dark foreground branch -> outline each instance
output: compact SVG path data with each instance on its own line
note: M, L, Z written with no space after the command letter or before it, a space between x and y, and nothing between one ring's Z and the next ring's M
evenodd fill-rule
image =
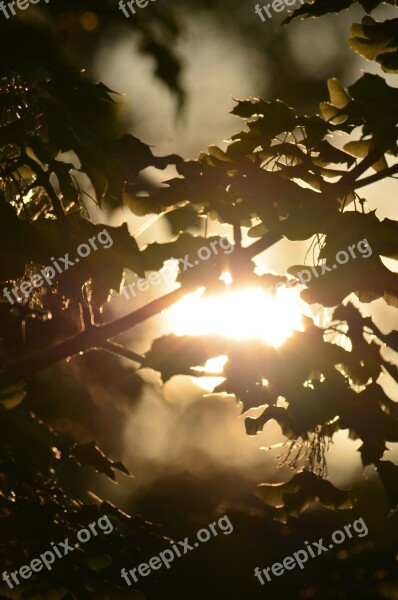
M14 382L26 378L63 360L87 351L100 348L106 346L108 340L120 334L168 308L192 290L184 287L169 293L151 302L137 310L112 322L87 328L76 335L61 342L50 348L31 355L9 367L7 371L0 375L0 385L9 385Z

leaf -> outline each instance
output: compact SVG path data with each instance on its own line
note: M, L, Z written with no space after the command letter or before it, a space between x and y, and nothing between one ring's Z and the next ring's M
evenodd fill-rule
M255 435L261 431L266 423L274 418L281 427L283 433L287 438L294 439L296 438L296 434L294 428L291 417L285 408L273 406L268 406L258 418L250 417L246 418L245 421L246 433L249 435Z
M377 462L377 470L382 483L386 493L390 509L396 509L398 505L398 468L395 464L390 461L384 461L382 460Z
M393 306L397 301L398 287L398 276L385 267L379 256L395 256L398 252L398 240L396 223L385 218L381 223L377 218L374 211L366 214L353 211L347 211L343 213L325 213L324 218L317 225L317 233L326 233L326 239L318 258L324 259L326 267L317 266L317 275L310 270L304 275L308 280L308 289L302 293L302 298L311 303L320 303L326 306L336 306L353 291L365 302L369 302L379 297L383 297ZM299 222L296 217L295 230L301 231L303 236L311 232L307 222ZM302 270L310 268L304 265L297 265L288 269L288 273L295 276ZM294 233L289 231L286 232L289 237ZM338 263L346 259L345 265ZM290 218L285 227L289 225ZM344 259L341 253L345 253Z
M330 78L327 82L331 103L337 108L342 109L346 107L351 101L351 99L344 88L336 78Z
M123 203L130 209L132 213L138 216L144 216L152 214L159 214L164 211L166 207L160 203L154 198L148 196L138 195L132 193L125 190L122 195Z
M0 445L2 454L9 456L11 461L15 461L15 465L23 465L26 479L37 477L38 473L48 473L54 462L54 448L57 442L54 432L32 414L26 412L20 408L14 408L8 411L4 408L0 408Z
M344 145L344 150L353 156L361 158L365 158L368 155L369 151L373 148L372 141L368 140L364 140L360 141L351 141Z
M245 156L249 155L253 152L255 148L261 144L261 138L260 134L254 131L247 132L243 131L232 137L227 149L227 154L233 158Z
M335 147L326 140L323 140L313 145L313 150L319 153L319 157L315 160L314 159L315 164L319 164L321 162L322 165L337 164L346 164L349 166L355 162L347 152Z
M14 408L20 404L26 397L26 393L24 389L26 383L20 382L16 384L7 388L0 389L0 402L7 410Z
M71 164L62 163L58 161L55 161L52 163L52 167L58 179L60 191L61 191L64 202L63 203L65 207L77 204L79 197L79 190L76 186L75 182L72 178L70 171L74 169L74 166Z
M180 81L181 66L180 61L175 54L173 49L167 45L159 41L150 35L150 30L146 30L147 38L143 40L140 46L141 51L149 54L156 60L156 66L155 73L170 89L176 93L179 102L179 106L182 107L185 98L185 94L182 88Z
M349 142L345 144L344 148L348 153L352 155L361 158L365 158L372 149L373 151L375 147L372 140L363 140L361 141L355 141ZM377 162L373 164L371 168L372 168L377 172L382 171L388 168L388 165L384 156L382 156Z
M177 235L191 228L198 230L200 230L202 224L202 220L199 215L197 211L191 206L180 208L175 210L169 211L164 215L170 225L171 229L173 235Z
M342 408L340 418L340 425L342 429L349 429L355 432L364 443L359 450L362 458L363 464L366 465L377 462L383 455L386 448L385 443L387 441L393 442L398 441L398 423L397 419L388 414L375 399L375 391L379 394L379 386L372 384L358 394L349 397Z
M208 149L208 155L213 156L219 160L231 163L233 162L228 156L226 152L225 152L215 145L211 145Z
M333 125L340 125L346 122L348 118L348 115L344 113L340 114L338 109L327 102L320 102L320 110L323 117L327 122Z
M125 134L118 139L110 143L109 146L111 152L123 169L125 180L129 182L135 182L138 176L139 172L149 166L153 166L160 169L164 169L170 164L178 164L183 161L178 155L171 155L164 157L155 157L152 152L149 146L130 134Z
M319 500L324 507L335 510L340 509L350 509L353 505L353 500L350 491L339 490L329 482L307 471L302 471L294 476L287 482L280 484L268 484L264 483L259 485L256 490L256 496L266 504L277 509L285 523L287 515L297 517L312 504L315 500Z
M303 300L311 304L319 303L324 306L333 307L338 305L351 293L355 293L361 302L367 303L379 298L384 298L386 302L392 306L398 306L398 275L389 271L378 257L367 259L366 265L355 261L351 261L344 265L340 265L330 272L326 273L320 277L311 279L308 285L309 289L303 291L301 295ZM288 269L289 274L294 274L292 269Z
M339 12L350 7L354 0L314 0L311 4L307 3L294 10L293 14L288 17L283 21L282 25L290 23L290 21L299 16L310 17L318 17L335 12Z
M57 285L58 293L78 302L82 302L82 286L92 278L93 301L99 306L106 302L112 289L119 291L123 278L125 267L140 275L144 274L144 260L136 242L130 235L126 223L119 227L95 225L75 214L68 215L62 223L57 220L38 220L29 225L17 217L12 206L0 205L0 213L5 228L4 234L0 239L0 251L4 259L0 265L0 280L13 281L19 278L30 279L24 276L26 267L30 263L36 264L35 270L39 272L41 268L53 265L52 257L60 265L61 273L56 271L53 281L53 290ZM91 249L89 254L83 258L78 256L77 250L81 244L86 244ZM67 252L74 264L68 266L67 270L63 269L59 257L64 257ZM96 240L96 251L88 244L90 238Z
M264 225L262 222L251 227L247 233L248 236L252 238L259 238L265 235L268 231L268 230Z
M377 75L365 73L358 81L348 88L348 92L356 104L352 109L352 113L353 117L359 110L363 123L366 123L363 130L365 134L372 134L375 147L383 152L389 151L397 156L397 133L395 129L398 121L398 117L395 110L398 102L398 90L388 85L384 79Z
M258 115L263 115L263 111L265 110L265 102L257 98L250 100L243 100L237 101L237 105L231 110L231 114L239 116L246 119L251 118Z
M379 63L384 71L388 73L394 73L398 72L398 19L389 20L382 22L378 22L369 17L365 17L360 24L354 23L351 28L352 37L348 41L351 48L366 59L375 61Z
M176 336L172 334L154 340L149 351L145 355L145 359L141 367L148 367L160 372L164 382L173 376L178 374L193 375L192 367L203 366L208 359L217 356L225 354L225 350L228 345L228 341L215 337Z
M132 475L121 462L115 462L106 457L106 456L95 444L95 442L90 442L85 444L75 445L70 449L70 456L74 457L81 466L91 466L98 472L103 473L112 480L115 480L114 468L128 475Z
M209 269L213 261L217 260L217 256L221 255L225 252L219 246L219 242L222 238L218 236L211 236L209 239L201 236L195 236L187 232L183 232L175 239L171 242L161 244L157 243L150 244L143 250L141 254L145 263L145 270L160 270L166 261L172 259L179 259L188 255L191 271L199 262L199 251L203 248L208 248L206 263Z
M296 111L279 100L272 102L266 102L262 100L255 100L254 102L248 101L240 101L230 113L246 118L250 118L254 116L258 117L256 121L249 124L250 130L267 138L272 138L278 134L285 132L291 131L296 127L297 121Z
M363 7L366 12L369 13L376 8L382 3L382 0L359 0L359 4ZM387 0L388 1L383 3L392 3L395 1L390 2Z

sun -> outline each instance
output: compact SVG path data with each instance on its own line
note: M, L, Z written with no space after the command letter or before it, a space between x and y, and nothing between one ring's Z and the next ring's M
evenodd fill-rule
M295 330L303 332L303 310L298 291L292 288L281 287L277 289L275 295L259 287L250 287L239 289L232 289L217 295L203 296L203 288L185 297L171 308L169 312L169 322L171 331L177 335L219 335L236 339L261 339L272 346L279 347Z

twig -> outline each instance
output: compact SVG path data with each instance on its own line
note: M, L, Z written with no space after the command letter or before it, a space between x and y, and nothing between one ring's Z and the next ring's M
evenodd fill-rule
M387 177L388 177L395 173L398 173L398 163L389 168L379 172L373 175L360 180L355 183L355 189L369 185Z
M103 349L111 353L116 355L138 363L141 365L144 361L144 357L125 347L119 344L113 342L107 341L100 347Z

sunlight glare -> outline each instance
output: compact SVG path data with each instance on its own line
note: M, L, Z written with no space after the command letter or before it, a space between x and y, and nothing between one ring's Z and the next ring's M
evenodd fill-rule
M221 356L214 357L207 360L203 370L201 369L202 373L203 373L202 377L197 377L193 379L195 384L201 388L209 392L212 392L214 388L222 383L225 379L222 375L224 366L229 358L225 355L219 355Z
M292 334L294 330L303 331L302 317L303 313L298 291L291 288L279 287L274 295L260 288L253 287L236 290L231 290L219 295L202 297L204 288L188 295L170 309L169 314L171 331L177 335L219 335L236 339L261 339L274 347L278 347Z

